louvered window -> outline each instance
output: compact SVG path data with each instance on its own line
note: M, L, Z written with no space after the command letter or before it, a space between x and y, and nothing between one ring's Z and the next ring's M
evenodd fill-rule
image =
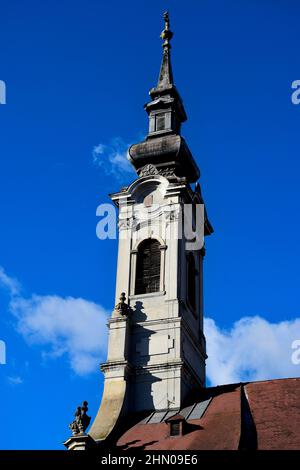
M160 131L165 129L165 115L163 114L158 114L156 117L156 131Z
M187 280L188 284L187 287L188 301L193 310L194 314L195 313L196 307L196 282L197 276L194 257L192 253L189 253L188 258L188 271Z
M197 213L197 205L196 201L193 201L192 208L192 228L193 232L195 232L197 227L196 223Z
M161 254L160 245L157 240L148 239L144 241L140 244L138 248L137 261L136 282L135 289L135 294L140 294L156 292L160 291L160 276Z

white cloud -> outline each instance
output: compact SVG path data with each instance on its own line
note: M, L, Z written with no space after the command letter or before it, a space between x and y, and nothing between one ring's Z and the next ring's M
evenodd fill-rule
M94 147L92 153L93 160L94 164L102 168L107 175L111 175L117 178L124 177L124 173L130 174L134 175L134 170L131 164L128 159L128 150L131 144L127 144L120 138L113 138L109 145L105 145L101 143Z
M105 152L106 146L102 144L99 144L93 148L93 153L92 151L93 157L93 162L97 164L100 158L100 155L103 155Z
M109 313L101 306L93 302L81 298L33 295L29 298L24 298L20 293L20 284L5 273L4 269L0 267L0 285L9 290L11 297L9 309L16 319L16 329L29 344L41 346L41 352L43 357L54 359L66 357L72 370L81 376L97 370L97 366L101 361L106 359L107 343L107 332L106 323ZM259 316L245 317L236 322L230 330L223 330L219 328L213 319L207 318L205 322L205 332L207 343L208 356L207 365L207 376L212 385L248 381L298 376L300 371L300 365L295 365L292 360L293 351L292 346L293 342L300 339L300 319L275 323L271 323Z
M71 368L77 374L82 375L96 371L100 361L106 358L107 342L107 329L106 324L108 313L104 308L88 300L70 297L64 298L55 295L45 296L32 295L29 299L20 295L16 287L19 283L7 275L3 268L0 269L2 285L9 289L11 297L9 308L10 313L14 315L16 322L16 328L28 344L42 346L42 356L52 358L67 357Z
M92 302L79 298L52 296L42 296L34 295L28 299L20 297L13 299L10 304L10 310L17 319L17 330L29 344L35 344L47 347L42 356L56 358L67 355L70 366L77 374L82 375L95 371L100 360L105 357L107 345L106 323L108 315L104 308Z
M7 380L10 385L14 386L23 384L23 379L19 376L11 376L7 377Z
M8 291L11 296L15 296L19 294L21 289L19 282L15 279L7 275L4 269L0 265L0 287L2 287L8 290Z
M243 318L236 322L230 330L221 330L212 319L207 318L205 322L205 332L207 344L207 376L212 385L231 383L242 381L250 381L300 376L300 366L292 363L292 344L295 339L300 339L300 319L275 323L271 323L258 316Z

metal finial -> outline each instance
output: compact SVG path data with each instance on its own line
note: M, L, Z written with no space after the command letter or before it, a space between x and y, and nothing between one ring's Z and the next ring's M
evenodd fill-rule
M165 21L165 29L168 30L169 30L169 12L167 11L165 11L163 15L163 17Z
M165 27L160 36L163 40L164 41L163 46L164 47L171 47L169 43L173 36L173 32L170 29L170 24L169 15L168 11L166 11L163 16L164 17Z

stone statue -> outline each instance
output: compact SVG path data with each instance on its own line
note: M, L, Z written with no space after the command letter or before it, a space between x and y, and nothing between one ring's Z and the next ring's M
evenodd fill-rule
M88 402L84 401L82 405L83 406L78 406L74 414L75 418L71 424L70 423L69 427L71 430L73 435L75 435L85 433L86 430L89 425L91 418L86 414L88 410Z
M124 301L126 301L126 296L124 292L122 292L120 298L119 297L120 302L115 306L115 310L121 315L124 316L128 316L130 312L130 308L128 304Z

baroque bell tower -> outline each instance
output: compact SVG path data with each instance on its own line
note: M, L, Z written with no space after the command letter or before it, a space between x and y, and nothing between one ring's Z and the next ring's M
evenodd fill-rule
M175 411L192 401L201 388L205 386L205 371L206 349L203 327L203 280L204 236L211 234L213 230L208 220L199 183L200 171L181 133L181 125L187 118L182 100L174 84L170 54L172 34L169 24L169 15L164 13L165 26L161 36L163 43L163 56L157 86L150 90L151 101L144 106L149 118L149 131L145 140L130 147L129 158L139 176L129 186L110 196L119 211L119 243L115 307L108 324L109 340L107 361L100 366L105 378L103 397L100 408L89 433L94 440L99 441L108 437L120 420L130 414L152 410Z

